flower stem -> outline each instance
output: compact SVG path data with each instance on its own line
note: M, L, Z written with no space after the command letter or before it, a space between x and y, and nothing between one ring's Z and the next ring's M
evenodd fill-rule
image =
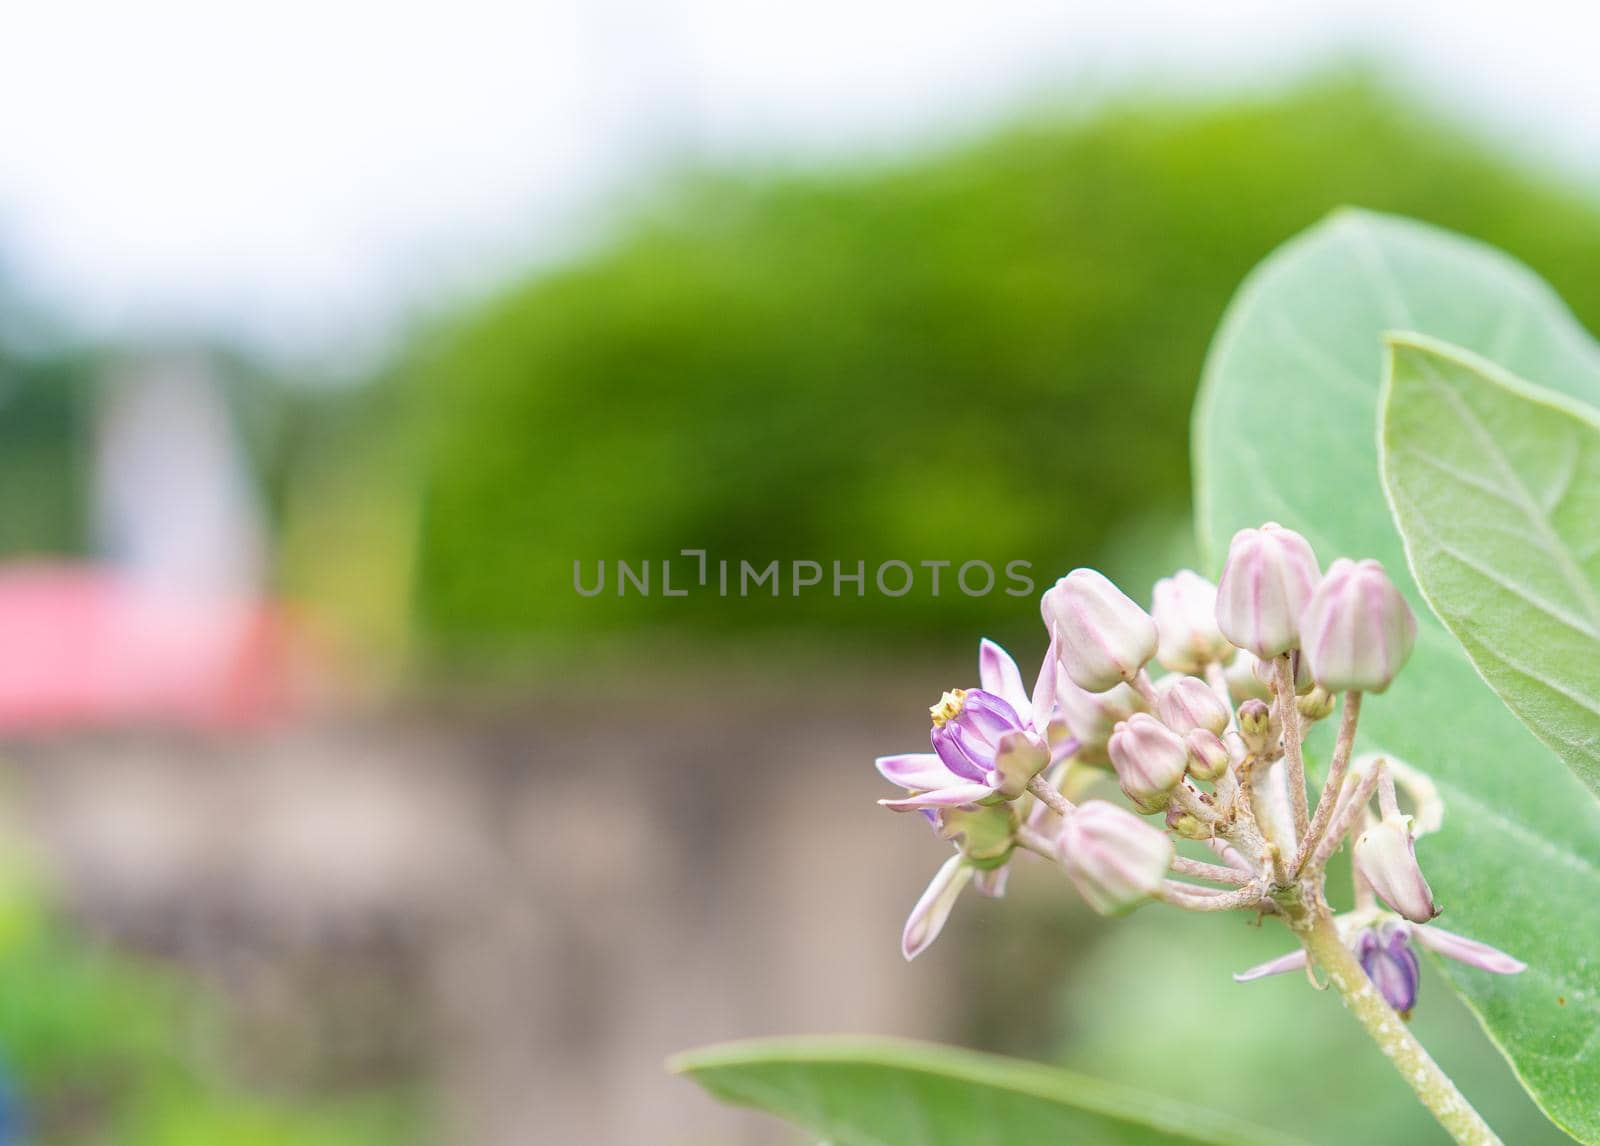
M1070 816L1075 806L1041 776L1035 776L1029 781L1028 790L1053 812L1062 817Z
M1292 874L1298 874L1314 853L1334 814L1352 751L1362 695L1360 691L1350 691L1346 696L1337 740L1325 785L1319 798L1309 830L1301 842L1299 851L1291 868Z
M1348 1011L1353 1014L1428 1110L1456 1142L1470 1146L1500 1146L1501 1141L1380 994L1344 942L1325 908L1290 903L1282 904L1293 928L1312 959L1340 994Z
M1305 838L1308 828L1307 796L1299 715L1296 705L1295 680L1290 653L1286 653L1277 658L1275 699L1277 703L1281 724L1294 832L1294 838L1284 850L1292 854L1297 850L1299 841Z
M1170 869L1175 872L1220 883L1238 886L1249 884L1255 879L1255 875L1228 867L1212 864L1182 856L1175 856Z

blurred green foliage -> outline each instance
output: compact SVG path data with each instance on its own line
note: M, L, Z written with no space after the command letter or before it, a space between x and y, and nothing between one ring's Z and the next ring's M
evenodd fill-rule
M1600 319L1600 211L1589 197L1516 161L1365 75L1337 75L1263 98L1141 97L1017 122L979 141L906 161L839 171L703 171L676 180L656 205L621 222L610 242L561 268L542 272L434 333L407 367L420 401L427 490L419 569L421 624L437 650L550 650L575 637L661 626L682 631L831 630L854 638L1032 633L1031 608L999 593L848 597L662 598L656 569L652 596L581 598L572 588L575 558L591 583L597 559L657 562L691 546L734 561L814 560L1031 560L1039 583L1091 558L1120 576L1147 577L1181 534L1189 499L1187 435L1190 402L1213 326L1242 275L1271 248L1340 203L1396 210L1489 239L1530 262L1589 319Z
M278 1146L289 1141L299 1146L400 1146L426 1138L418 1100L395 1089L369 1089L338 1096L264 1093L243 1083L216 1061L216 1051L226 1044L225 1019L191 980L94 943L48 910L17 876L16 856L8 851L0 895L0 1077L5 1107L18 1106L26 1141L41 1146Z

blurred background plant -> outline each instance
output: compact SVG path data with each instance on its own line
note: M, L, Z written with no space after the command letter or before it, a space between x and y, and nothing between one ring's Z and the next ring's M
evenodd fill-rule
M923 659L923 683L965 680L979 633L1033 656L1043 644L1032 602L1002 596L578 597L572 561L663 559L692 546L735 560L1030 560L1039 584L1080 563L1138 585L1190 558L1188 414L1208 339L1244 272L1283 239L1345 202L1400 212L1485 238L1535 266L1592 326L1600 316L1600 200L1577 179L1536 168L1372 71L1337 69L1265 95L1143 91L1046 107L940 147L873 161L668 167L583 250L415 323L396 352L359 379L331 384L231 350L200 352L256 491L266 563L249 588L286 605L303 655L247 662L290 685L298 703L271 711L279 747L298 760L310 735L347 749L353 710L370 753L432 743L427 764L380 773L420 794L362 855L433 863L447 899L485 870L452 858L461 839L494 841L480 914L397 933L403 946L449 948L413 986L479 1000L464 1009L397 994L384 1005L430 1012L429 1049L349 1085L281 1089L221 1067L241 984L199 980L181 942L144 955L79 886L60 911L28 887L6 894L0 922L0 1055L38 1142L424 1141L435 1091L452 1141L629 1141L700 1100L645 1076L662 1053L700 1039L819 1023L903 1028L1177 1089L1205 1070L1219 1105L1285 1127L1314 1103L1326 1140L1414 1141L1407 1095L1352 1062L1337 1091L1299 1067L1359 1042L1324 999L1262 986L1280 1033L1221 1046L1214 1025L1228 970L1261 957L1254 932L1177 950L1155 918L1103 933L1054 888L1022 884L1031 919L1001 939L980 905L958 919L948 951L908 972L892 965L893 934L935 846L874 819L868 759L919 734L917 697L886 686L834 699L850 723L834 738L774 748L758 778L736 744L818 735L795 723L792 693ZM94 479L121 365L164 348L32 338L0 343L0 552L110 563ZM44 850L70 866L81 809L108 798L95 765L41 780L58 752L93 761L129 743L86 736L93 711L46 736L17 710L23 789L77 794L19 801L27 814L72 807ZM289 818L334 809L324 836L280 835L288 899L317 899L318 871L384 801L332 764L281 806ZM1441 982L1431 982L1423 1018L1514 1142L1555 1140ZM993 982L979 965L978 936L1017 947L1017 980L960 1014L905 1016L932 982ZM779 810L785 758L857 811ZM1193 1061L1150 1065L1139 1034L1155 1023L1193 1033ZM794 860L823 885L772 869L750 809L767 807ZM159 895L234 897L232 885L198 881L214 857L203 850ZM757 1126L707 1113L683 1141L767 1141ZM602 848L577 826L601 816L632 833L632 848ZM630 1100L640 1112L580 1112L573 1086ZM1278 1081L1257 1093L1229 1085L1239 1055ZM699 770L700 801L651 786L686 767ZM198 805L223 782L189 778L160 792ZM1104 1009L1135 981L1146 1012L1133 1023ZM219 754L157 739L199 775ZM731 676L745 693L736 729L720 695ZM536 1122L460 1112L490 1099ZM755 674L707 667L734 645ZM605 779L640 786L639 802L606 796ZM882 889L851 886L875 862L887 872ZM506 946L454 949L502 927ZM384 875L372 902L417 884ZM669 978L696 1018L658 997ZM572 760L605 761L594 777L572 778ZM665 954L623 965L622 944ZM463 1058L435 1049L456 1040L478 1048Z

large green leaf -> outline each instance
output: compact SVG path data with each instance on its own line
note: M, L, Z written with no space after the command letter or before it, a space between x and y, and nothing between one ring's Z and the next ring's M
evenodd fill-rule
M1414 575L1433 610L1462 644L1479 671L1518 716L1594 790L1600 791L1600 413L1515 378L1493 364L1458 348L1419 337L1392 337L1379 441L1383 477Z
M817 1134L833 1146L999 1146L1017 1143L1093 1143L1099 1146L1141 1146L1165 1142L1212 1143L1227 1146L1289 1146L1294 1140L1170 1098L1155 1096L1037 1064L922 1043L894 1039L798 1038L734 1043L683 1054L671 1062L673 1070L689 1075L722 1101L769 1111Z
M1561 1126L1587 1142L1600 1142L1600 885L1600 806L1568 769L1501 704L1474 669L1460 645L1428 612L1414 583L1379 480L1375 429L1385 330L1416 330L1491 357L1526 377L1587 401L1600 401L1600 355L1551 291L1525 268L1489 248L1419 224L1360 212L1342 212L1286 245L1255 270L1232 303L1211 352L1196 416L1197 508L1202 542L1216 564L1234 530L1275 519L1306 534L1325 563L1340 555L1381 559L1418 610L1420 633L1412 662L1389 691L1364 706L1361 739L1431 772L1447 801L1445 828L1420 842L1418 852L1445 912L1442 924L1509 950L1530 964L1521 976L1497 977L1447 962L1445 970L1543 1109Z

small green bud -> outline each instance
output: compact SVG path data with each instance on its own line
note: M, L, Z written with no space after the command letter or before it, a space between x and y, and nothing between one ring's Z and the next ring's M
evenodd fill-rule
M1184 811L1176 804L1170 804L1165 817L1166 825L1177 834L1186 838L1198 840L1210 838L1214 833L1213 829L1188 812Z
M1335 696L1325 688L1317 686L1304 695L1297 698L1296 705L1299 714L1308 721L1314 722L1322 720L1331 715L1335 707Z
M1231 758L1226 746L1220 737L1207 729L1199 728L1190 731L1185 737L1189 772L1198 779L1206 781L1215 781L1226 773L1231 763Z
M1275 745L1282 730L1275 727L1276 722L1271 709L1265 702L1258 699L1250 699L1241 704L1238 710L1239 731L1247 749L1256 756L1265 756Z

